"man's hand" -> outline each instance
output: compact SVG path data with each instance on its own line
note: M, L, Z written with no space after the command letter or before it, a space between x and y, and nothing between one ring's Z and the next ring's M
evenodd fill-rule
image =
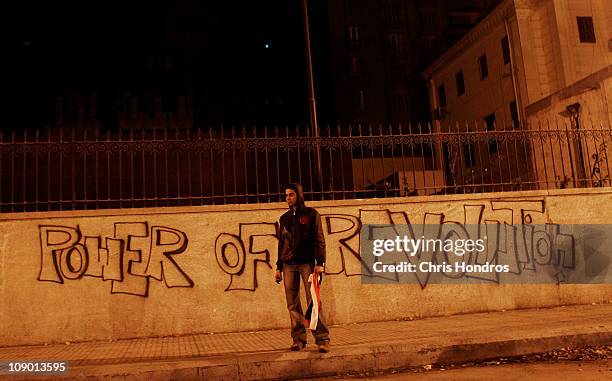
M275 280L278 285L282 280L282 272L279 270L277 270L275 274Z
M324 266L315 266L314 268L314 272L317 273L324 273L325 271Z

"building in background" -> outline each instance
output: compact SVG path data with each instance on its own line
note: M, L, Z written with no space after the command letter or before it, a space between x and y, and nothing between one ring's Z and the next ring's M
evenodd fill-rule
M126 4L64 4L42 5L33 11L24 9L12 20L11 50L7 57L11 68L7 71L5 92L10 93L13 128L39 127L59 125L81 127L93 125L112 130L119 128L180 128L264 124L304 124L308 109L304 74L304 45L299 4L285 1L245 2L240 4L206 3L191 0L162 4L137 0Z
M473 29L424 71L424 77L428 80L431 112L440 131L489 131L513 129L521 127L532 130L543 129L574 129L597 128L597 124L610 126L612 43L612 3L606 0L505 0ZM444 161L457 162L459 166L478 175L506 160L520 160L524 165L511 172L509 177L516 178L526 171L537 172L537 162L544 157L557 158L563 175L536 173L540 182L554 181L571 183L578 186L600 170L598 162L605 153L605 145L585 147L577 134L575 143L569 143L564 151L554 152L545 148L531 147L529 158L499 149L496 142L489 142L484 146L467 144L460 152L450 152L443 148Z
M317 95L322 123L363 124L422 122L429 119L426 83L421 76L422 70L488 13L499 0L443 0L427 1L385 0L377 1L355 0L312 1L316 8L313 16L315 40L319 45L315 53Z
M437 0L433 1L391 0L372 1L360 0L311 0L312 39L314 44L315 81L319 120L325 134L325 125L342 126L346 134L350 126L352 134L401 134L427 132L429 119L427 91L427 83L421 76L422 70L488 13L500 0ZM399 189L398 195L404 196L414 194L414 189L420 189L418 194L430 194L440 191L444 184L443 167L432 158L431 147L420 146L406 152L410 159L395 161L379 150L363 152L359 150L351 157L354 189L371 190ZM376 158L378 164L371 166L372 158Z
M257 125L304 125L308 120L308 95L306 83L301 1L249 2L237 7L231 4L205 4L191 0L163 5L136 1L120 6L111 4L93 7L76 4L40 7L31 17L15 20L14 51L9 60L13 65L7 88L13 102L14 126L42 127L46 125L85 126L95 125L104 128L160 128ZM420 76L422 69L482 18L500 0L379 0L309 0L317 104L322 124L387 123L428 120L427 84Z

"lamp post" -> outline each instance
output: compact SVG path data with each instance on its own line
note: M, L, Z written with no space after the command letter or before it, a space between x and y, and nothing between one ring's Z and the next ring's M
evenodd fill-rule
M316 145L316 164L317 178L321 195L323 191L321 158L320 143L320 133L317 119L316 102L314 84L312 62L312 56L310 40L309 24L307 0L302 0L304 34L305 38L306 58L306 64L309 89L309 112Z

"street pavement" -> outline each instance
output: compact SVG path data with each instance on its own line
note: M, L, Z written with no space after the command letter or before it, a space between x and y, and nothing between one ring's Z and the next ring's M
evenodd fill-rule
M556 348L612 344L612 304L602 304L492 312L448 316L415 320L376 322L331 326L331 353L319 354L311 341L305 351L288 352L291 342L288 328L265 331L197 335L98 342L66 343L32 346L0 347L0 361L13 360L61 360L69 362L70 371L62 375L36 378L36 379L71 380L91 379L108 380L232 380L296 379L307 377L320 377L359 371L383 371L439 363L463 362L489 358L546 352ZM11 374L0 379L33 379L31 374L15 375Z
M510 364L495 366L458 368L452 369L438 369L424 372L414 373L409 372L361 378L349 377L333 377L310 379L308 381L354 380L401 381L405 380L416 381L469 381L480 380L511 381L599 381L612 380L612 360L576 362L565 361L561 362L526 364Z

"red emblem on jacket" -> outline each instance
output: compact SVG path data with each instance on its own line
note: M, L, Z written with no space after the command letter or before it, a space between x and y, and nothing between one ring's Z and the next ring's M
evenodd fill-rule
M305 225L309 223L309 217L307 215L304 215L300 216L299 220L301 224Z

